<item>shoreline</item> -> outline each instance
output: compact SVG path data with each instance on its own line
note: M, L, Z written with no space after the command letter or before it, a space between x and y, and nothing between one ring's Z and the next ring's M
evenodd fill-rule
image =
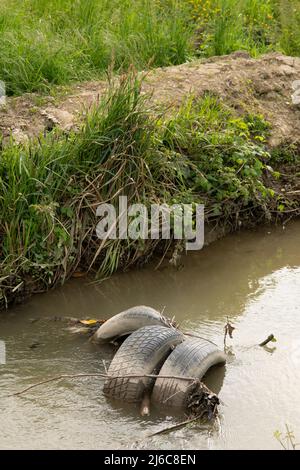
M164 253L172 244L151 240L146 241L110 240L101 251L94 232L97 205L104 201L115 205L119 194L127 195L130 202L148 205L157 203L204 204L206 224L216 224L221 234L269 222L286 221L300 215L300 108L291 104L292 81L300 75L300 59L273 54L255 60L236 53L222 58L156 70L142 80L140 75L132 72L113 83L99 101L96 85L91 95L78 94L78 99L73 96L66 98L61 110L66 111L66 103L76 109L82 97L90 104L88 112L68 130L58 123L43 136L37 126L38 138L27 138L22 144L13 139L5 142L0 152L0 190L2 197L0 204L0 309L35 292L41 292L62 284L76 272L97 272L99 277L107 277L116 271L146 264L155 253ZM229 89L228 82L220 82L215 70L223 70L234 81ZM251 75L253 86L243 93ZM263 84L269 87L266 93L258 90ZM195 92L191 93L191 79ZM176 256L176 245L172 256Z

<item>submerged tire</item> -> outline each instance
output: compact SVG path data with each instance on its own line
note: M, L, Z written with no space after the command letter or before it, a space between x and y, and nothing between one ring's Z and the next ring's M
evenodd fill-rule
M127 335L145 326L156 325L167 326L165 321L161 314L151 307L143 306L135 306L119 313L108 320L102 325L98 329L93 336L93 341L100 343L101 342L111 341L119 337Z
M195 338L188 339L181 344L169 355L160 371L159 375L166 375L190 377L194 377L201 380L207 371L213 366L219 364L224 364L226 361L226 355L221 351L214 344L203 339ZM157 378L153 390L151 401L156 404L173 407L186 408L188 398L193 388L190 382L174 378L170 379Z
M132 333L123 343L117 352L112 361L108 370L108 375L114 376L118 376L134 374L158 374L160 367L166 358L177 344L181 343L184 339L184 335L176 329L162 326L146 326ZM105 381L103 392L106 396L132 403L136 403L141 400L146 389L151 390L155 379L144 377L119 377L117 378L110 378Z

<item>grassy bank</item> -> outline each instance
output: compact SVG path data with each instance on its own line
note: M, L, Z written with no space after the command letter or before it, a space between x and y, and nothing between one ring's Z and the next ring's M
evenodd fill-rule
M97 221L95 214L97 205L103 201L116 204L119 194L128 195L130 202L142 202L148 206L152 203L205 203L206 220L229 225L234 228L245 222L267 220L282 214L296 214L299 206L288 196L281 192L282 180L289 171L294 175L299 161L298 153L292 149L279 149L272 155L267 151L265 143L269 127L261 116L249 115L238 117L215 97L208 94L196 101L191 96L173 117L154 117L145 96L140 94L140 82L132 74L123 78L118 88L112 87L97 107L90 111L82 128L76 133L65 135L57 130L43 138L23 146L11 144L2 149L0 155L0 307L4 306L13 300L33 292L42 291L62 282L78 269L85 271L93 269L101 276L105 276L120 268L147 261L160 243L154 240L111 240L102 245L96 237L95 228ZM285 176L281 174L281 168L285 169Z
M194 21L198 24L197 35L197 54L205 56L228 54L237 50L247 50L254 57L262 53L274 50L281 51L288 55L300 56L300 5L298 0L189 0L192 7Z
M139 70L182 63L196 57L227 54L239 49L248 50L253 56L272 50L280 50L289 55L300 55L300 5L298 0L192 0L55 0L0 0L0 79L6 83L8 95L36 91L48 91L52 84L67 84L71 82L103 77L110 66L117 73L125 71L131 63Z
M191 36L193 27L189 23L188 5L184 2L169 0L164 1L150 0L24 0L0 0L0 79L6 82L8 93L17 94L26 91L47 90L51 84L64 84L74 80L79 81L102 77L110 66L116 71L126 70L131 63L139 69L181 63L189 59L192 49Z

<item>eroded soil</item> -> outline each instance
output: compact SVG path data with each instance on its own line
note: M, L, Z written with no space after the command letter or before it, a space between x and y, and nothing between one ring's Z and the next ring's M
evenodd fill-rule
M272 126L269 144L273 147L286 142L300 142L300 105L293 104L293 83L300 78L300 58L289 57L276 53L267 54L258 59L253 59L245 52L236 52L228 56L218 57L154 70L147 73L142 90L151 96L151 101L161 109L166 110L178 107L185 97L191 93L199 97L205 92L214 93L240 113L247 111L263 114ZM98 100L107 88L107 81L93 81L58 90L54 97L35 94L26 94L20 97L7 98L5 107L0 108L0 129L5 141L11 134L18 143L46 132L58 126L67 131L78 124L86 109Z

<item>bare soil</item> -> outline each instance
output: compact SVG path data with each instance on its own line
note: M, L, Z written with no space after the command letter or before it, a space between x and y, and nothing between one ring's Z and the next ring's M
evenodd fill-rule
M272 126L269 142L270 146L275 147L285 143L300 143L300 105L293 104L293 83L300 78L300 58L290 57L277 53L271 53L254 60L244 51L225 56L196 61L180 65L157 69L147 73L143 86L143 92L149 93L151 101L161 109L168 110L178 107L189 93L199 96L206 92L214 93L240 113L249 112L262 113ZM0 109L0 133L2 133L4 142L12 135L16 142L22 142L46 132L58 126L67 131L79 123L86 109L98 100L107 88L107 81L92 81L65 88L58 88L53 96L26 94L20 97L7 97L6 106Z

